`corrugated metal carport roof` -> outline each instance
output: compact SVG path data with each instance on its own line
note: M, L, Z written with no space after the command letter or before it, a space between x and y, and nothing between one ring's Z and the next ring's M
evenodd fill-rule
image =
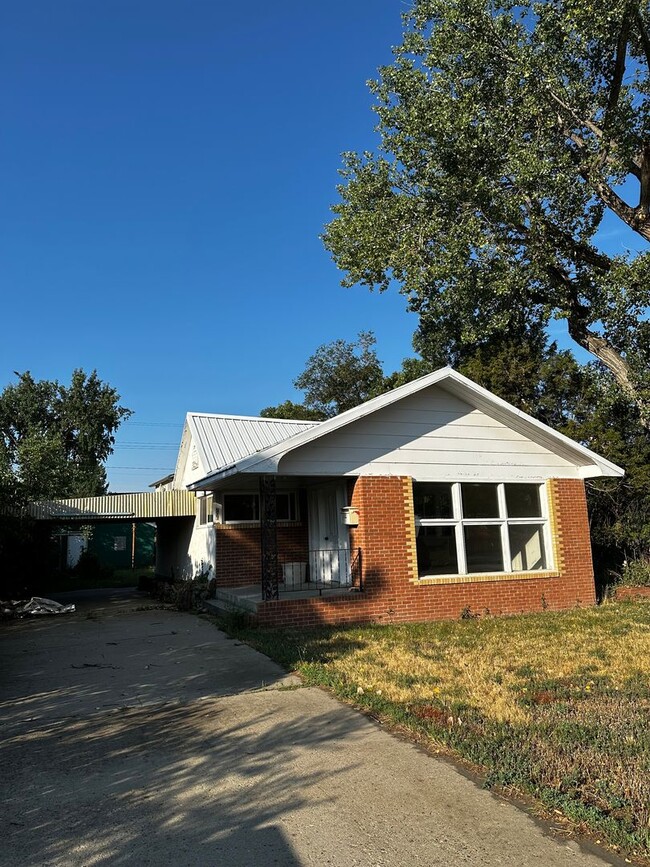
M169 491L108 494L103 496L83 498L61 499L34 502L29 504L29 513L38 520L84 520L91 521L99 519L127 520L150 519L169 517L187 517L194 516L196 512L196 498L194 493L184 490L167 490Z

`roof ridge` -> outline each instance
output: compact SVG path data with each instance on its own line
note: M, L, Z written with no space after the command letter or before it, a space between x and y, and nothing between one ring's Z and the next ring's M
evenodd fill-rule
M200 417L249 421L256 421L268 423L282 423L301 424L313 426L321 422L315 421L295 419L272 418L257 416L248 416L232 414L214 413L188 411L187 416Z

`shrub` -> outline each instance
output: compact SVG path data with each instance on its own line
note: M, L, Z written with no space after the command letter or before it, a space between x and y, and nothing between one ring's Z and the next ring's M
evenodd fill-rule
M624 562L622 571L620 575L619 584L625 586L650 586L650 559L646 558L639 558Z

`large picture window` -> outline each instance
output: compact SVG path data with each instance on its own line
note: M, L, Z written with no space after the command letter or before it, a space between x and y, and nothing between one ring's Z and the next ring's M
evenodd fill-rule
M416 483L413 488L416 526L418 573L420 578L447 575L461 575L477 573L506 573L548 570L548 524L543 485L526 483Z
M223 495L223 519L225 523L246 522L259 522L260 518L259 497L258 493L228 493ZM278 521L298 521L297 497L295 492L277 492L276 497L276 515Z

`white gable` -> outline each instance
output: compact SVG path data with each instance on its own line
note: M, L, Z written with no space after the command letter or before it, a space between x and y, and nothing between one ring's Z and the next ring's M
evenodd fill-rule
M428 479L543 480L550 477L581 478L624 475L621 468L582 445L553 430L450 368L444 368L375 398L253 454L208 474L190 486L194 489L213 489L228 478L239 474L280 473L286 475L409 475L419 479Z
M438 386L431 386L310 443L294 449L280 459L277 473L291 475L392 475L409 476L421 481L474 479L479 480L543 480L553 477L580 477L580 472L575 463L539 444Z
M193 437L186 420L184 428L178 455L174 477L173 488L184 488L206 475L210 470L203 462L199 453Z

